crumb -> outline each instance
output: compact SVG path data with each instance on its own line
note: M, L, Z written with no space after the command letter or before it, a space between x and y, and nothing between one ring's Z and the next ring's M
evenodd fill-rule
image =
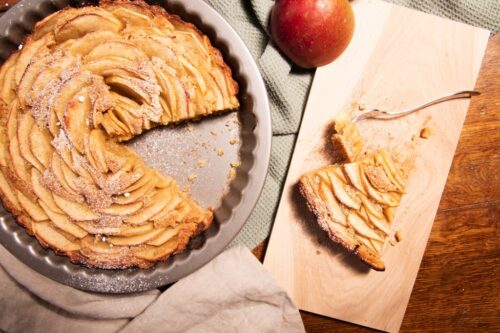
M219 148L218 150L217 148L217 155L219 156L223 156L224 154L224 150L223 148Z
M391 239L389 239L389 243L391 246L395 246L397 242L395 240Z
M418 136L414 135L411 137L411 141L414 142L416 141L417 137Z
M234 138L233 138L228 142L232 145L233 145L238 143L238 139Z
M231 168L229 173L228 178L229 180L233 180L235 178L236 174L236 170L235 168Z
M193 132L194 129L192 125L190 124L188 124L186 128L189 132Z
M211 130L210 133L211 135L216 136L217 135L217 131L213 130Z
M241 162L239 161L235 161L237 162L232 162L230 163L233 168L236 168L240 166L241 164Z
M318 250L316 250L316 254L319 255L322 253Z
M202 168L206 166L206 160L202 159L199 159L197 163L199 168Z
M190 191L190 187L187 185L185 185L182 190L184 193L189 193Z
M400 230L396 231L395 235L395 239L397 242L401 242L402 241L402 237L400 231L398 231Z
M430 137L432 133L432 131L429 127L426 127L422 128L420 132L420 136L421 138L426 139Z
M192 182L193 181L197 178L197 175L195 174L190 174L188 177L188 181Z
M366 105L363 103L358 103L358 108L361 112L362 111L366 109Z

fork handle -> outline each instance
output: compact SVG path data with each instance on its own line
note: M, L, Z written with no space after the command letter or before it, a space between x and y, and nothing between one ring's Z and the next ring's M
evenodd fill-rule
M395 118L403 116L408 114L428 107L439 103L455 99L470 98L473 96L480 95L480 92L472 90L470 91L462 91L443 97L437 99L429 102L420 106L410 109L399 112L384 112L386 116L391 116L391 118Z

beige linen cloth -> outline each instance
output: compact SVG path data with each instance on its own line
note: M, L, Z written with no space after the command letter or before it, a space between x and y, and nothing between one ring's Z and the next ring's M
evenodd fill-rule
M39 274L20 262L4 248L0 245L0 329L9 333L22 332L72 332L85 333L116 332L125 333L146 332L150 333L161 332L305 332L299 312L285 292L279 288L270 275L246 247L239 245L228 250L194 273L182 279L162 293L156 290L133 295L108 295L88 293L65 286Z

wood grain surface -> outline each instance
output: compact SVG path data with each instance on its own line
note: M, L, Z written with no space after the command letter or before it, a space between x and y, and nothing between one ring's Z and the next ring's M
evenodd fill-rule
M343 55L332 64L319 68L316 72L278 210L264 264L300 309L390 332L399 330L436 214L453 158L469 103L465 100L444 103L406 117L391 121L364 121L359 123L361 134L371 147L387 147L414 160L416 165L411 174L407 191L398 210L393 225L403 233L403 241L394 247L387 246L383 253L386 269L384 273L369 270L355 258L333 244L317 226L296 189L299 177L306 172L334 162L328 151L328 135L331 122L344 110L357 109L356 104L362 102L368 109L399 110L460 90L473 89L489 37L488 31L379 1L371 0L358 0L352 4L358 21L357 30L349 47ZM430 126L434 134L427 140L419 139L418 134L423 126Z
M500 332L500 253L499 232L500 212L500 182L499 178L500 156L500 33L490 39L476 86L481 95L472 99L439 208L420 269L401 328L400 332ZM307 332L370 332L374 330L303 311L301 313ZM267 239L254 249L254 253L262 262L267 245Z

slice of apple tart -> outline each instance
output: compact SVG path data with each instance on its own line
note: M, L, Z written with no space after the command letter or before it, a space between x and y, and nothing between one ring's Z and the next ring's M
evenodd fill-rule
M389 152L382 150L365 155L361 155L362 141L356 126L349 122L343 122L335 125L338 131L332 138L333 143L348 162L327 166L303 175L299 182L299 190L304 197L310 210L314 213L321 228L326 231L331 239L356 255L375 270L385 270L385 266L381 258L382 248L393 232L392 224L396 210L406 189L406 170L397 164Z
M164 9L138 1L102 1L98 7L67 8L55 13L36 24L33 34L27 37L21 50L12 54L0 69L0 195L4 205L41 244L69 257L73 262L103 268L150 267L156 262L185 249L190 239L210 226L213 218L212 210L200 207L191 197L181 191L173 179L147 166L135 152L120 143L156 126L172 124L238 108L238 87L220 53L195 26L167 13Z

